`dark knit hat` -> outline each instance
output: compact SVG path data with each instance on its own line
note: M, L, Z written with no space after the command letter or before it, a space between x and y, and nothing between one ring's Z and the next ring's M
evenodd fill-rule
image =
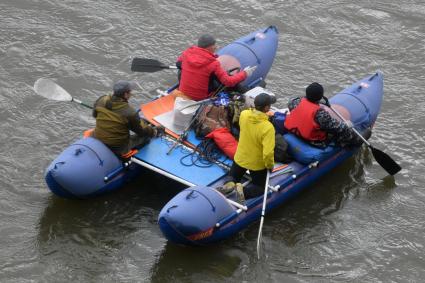
M309 101L313 102L317 102L322 99L324 91L323 86L316 82L312 82L306 89L306 96Z
M205 48L206 48L215 44L216 42L215 38L212 36L208 34L203 34L205 35L201 35L198 40L198 47Z
M263 108L264 106L268 106L276 102L276 100L275 96L272 96L266 93L261 93L255 97L254 102L255 108Z
M136 89L137 85L135 82L131 81L120 80L116 82L113 87L113 94L117 96L120 96L129 91Z

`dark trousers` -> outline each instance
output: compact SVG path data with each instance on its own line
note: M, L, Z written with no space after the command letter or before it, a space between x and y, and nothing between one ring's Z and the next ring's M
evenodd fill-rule
M250 175L252 179L252 182L244 188L244 194L246 199L256 197L262 195L264 192L267 175L267 168L262 170L256 171L250 170ZM236 183L240 183L244 175L248 169L244 168L240 166L234 161L230 170L229 175L232 181Z
M128 144L126 144L119 146L107 146L121 159L121 155L125 154L134 148L140 148L149 143L150 139L149 137L143 137L135 135L130 135L130 138Z

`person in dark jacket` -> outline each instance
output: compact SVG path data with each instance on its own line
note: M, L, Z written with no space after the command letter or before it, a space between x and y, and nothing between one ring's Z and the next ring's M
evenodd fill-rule
M300 96L289 101L288 106L290 112L287 116L284 125L287 130L308 141L313 145L319 147L326 147L332 140L337 145L341 146L354 145L360 145L362 141L359 136L357 136L345 122L336 119L329 114L329 112L324 109L319 102L323 97L324 89L319 83L314 82L306 88L306 96L302 98ZM365 132L365 136L369 137L371 133L370 129Z
M134 82L120 80L113 85L113 94L101 96L94 104L93 117L96 117L96 125L93 136L101 141L111 149L116 155L120 156L126 153L132 148L137 145L142 145L147 143L153 137L157 135L158 131L157 129L149 125L144 121L140 119L139 113L127 103L132 94L131 91L137 87L136 83ZM134 136L130 136L130 130L137 134Z
M181 71L178 90L183 93L183 95L193 100L198 101L208 98L213 91L213 78L215 77L225 86L232 87L244 80L253 73L256 67L246 67L243 71L239 72L234 75L228 75L225 69L222 68L220 63L217 59L218 55L215 54L216 48L216 39L210 35L202 35L198 40L197 46L191 46L182 53L177 60L176 65Z

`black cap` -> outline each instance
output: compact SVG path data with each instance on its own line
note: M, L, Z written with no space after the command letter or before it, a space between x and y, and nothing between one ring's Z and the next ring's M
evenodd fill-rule
M316 82L312 82L306 89L306 96L309 101L313 102L317 102L322 99L324 91L323 86Z
M258 95L257 95L254 100L254 104L256 108L262 108L266 106L268 106L276 102L276 100L275 96L272 96L266 93L262 93Z
M216 42L215 38L212 36L208 34L203 34L205 35L201 35L198 40L198 47L205 48L206 48L215 44Z

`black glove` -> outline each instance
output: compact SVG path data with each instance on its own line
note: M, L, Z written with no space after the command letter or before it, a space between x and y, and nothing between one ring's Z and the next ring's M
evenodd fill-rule
M363 137L367 140L371 137L372 131L370 127L366 128L362 134Z
M155 135L157 137L159 137L165 134L165 127L161 125L154 127Z
M323 100L325 101L325 105L329 107L331 107L331 106L327 97L323 96Z

